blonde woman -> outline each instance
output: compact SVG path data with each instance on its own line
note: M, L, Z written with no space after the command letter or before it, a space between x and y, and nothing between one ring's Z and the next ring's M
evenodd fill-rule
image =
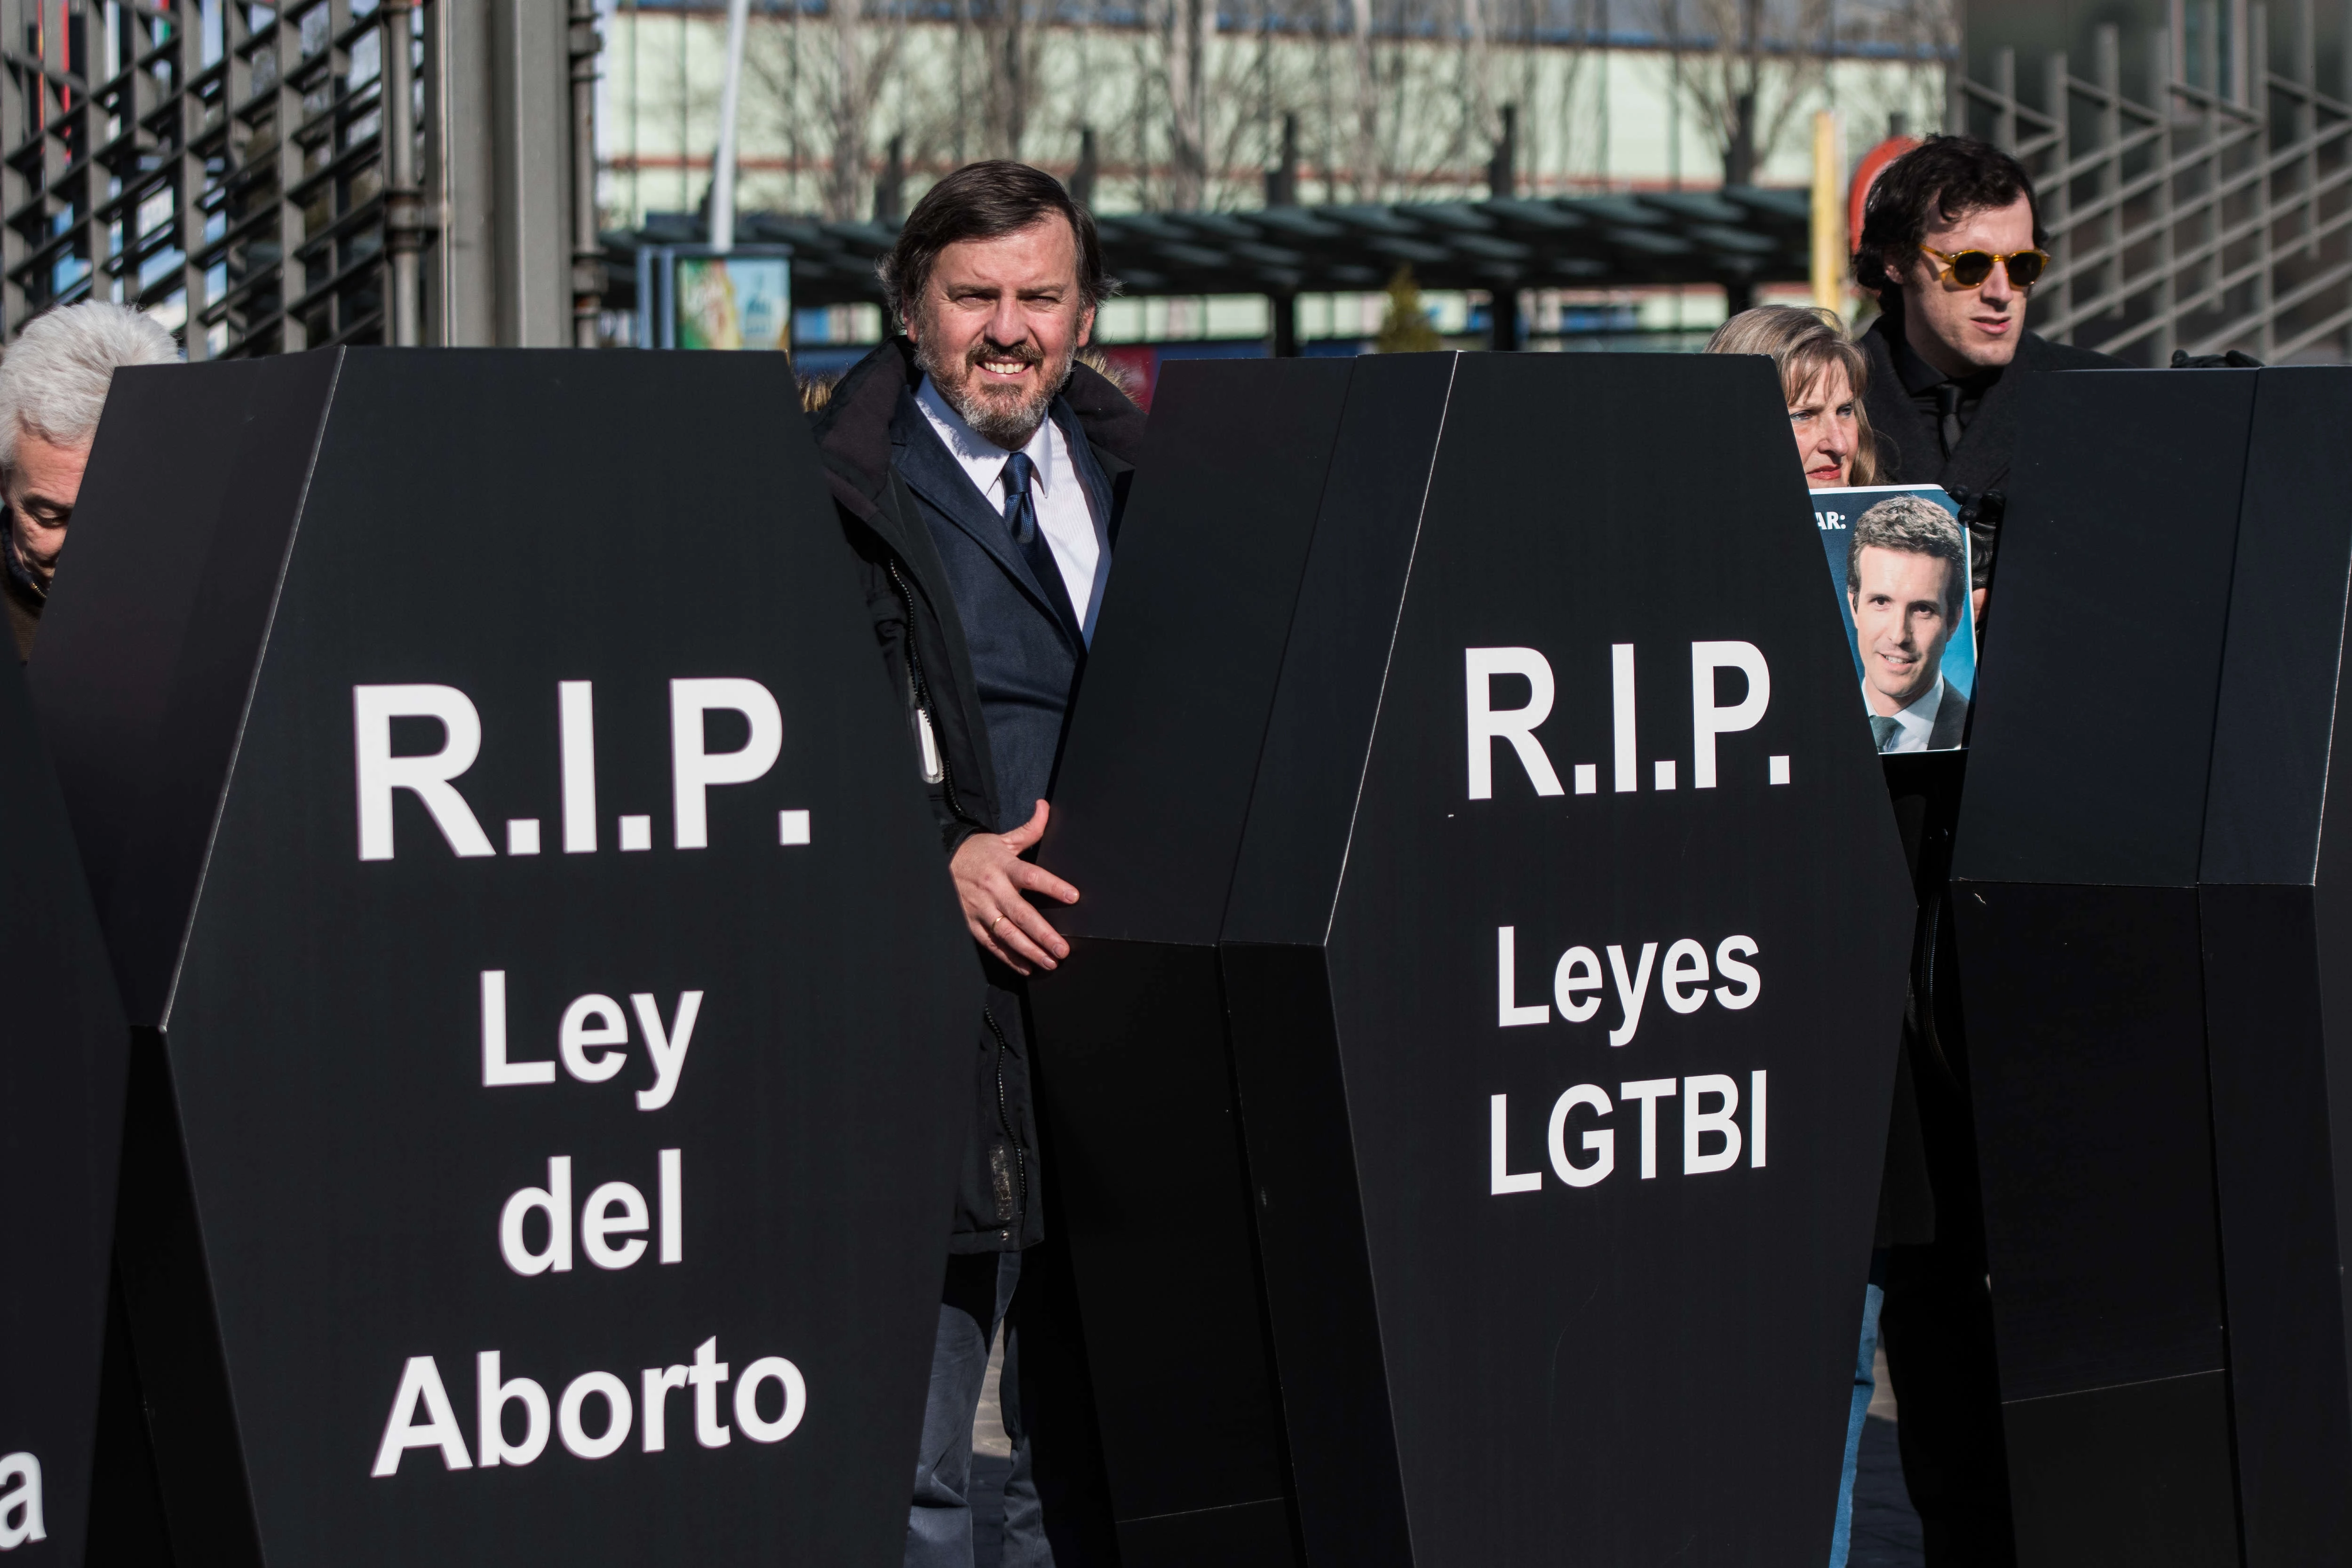
M1890 452L1882 471L1880 456L1863 402L1867 387L1868 364L1833 311L1811 307L1764 306L1736 314L1711 336L1706 353L1769 355L1778 368L1801 465L1810 489L1871 484L1895 466ZM1861 1436L1875 1387L1874 1366L1883 1290L1881 1260L1875 1256L1866 1289L1829 1568L1847 1568L1851 1543L1853 1503Z
M1834 312L1820 308L1777 305L1755 308L1730 318L1710 339L1704 352L1770 356L1780 372L1791 427L1809 489L1874 484L1893 463L1882 462L1864 405L1868 375L1867 363Z

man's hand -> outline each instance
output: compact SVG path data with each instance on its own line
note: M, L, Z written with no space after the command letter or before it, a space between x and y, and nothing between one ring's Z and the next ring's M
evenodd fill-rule
M1066 905L1078 901L1077 889L1019 857L1041 838L1050 813L1046 802L1040 800L1030 821L1008 834L977 834L965 840L951 858L950 872L970 928L976 941L992 955L1022 975L1029 974L1033 964L1051 970L1069 952L1068 944L1023 894L1034 891Z

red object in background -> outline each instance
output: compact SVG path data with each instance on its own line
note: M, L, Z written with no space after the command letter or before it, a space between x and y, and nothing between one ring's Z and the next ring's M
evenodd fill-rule
M1865 153L1856 165L1850 191L1848 232L1850 254L1858 250L1866 201L1871 186L1886 166L1902 154L1922 144L1918 137L1896 136L1886 139Z
M1102 347L1099 352L1111 369L1112 376L1144 412L1150 413L1159 364L1159 352L1151 346L1131 344Z

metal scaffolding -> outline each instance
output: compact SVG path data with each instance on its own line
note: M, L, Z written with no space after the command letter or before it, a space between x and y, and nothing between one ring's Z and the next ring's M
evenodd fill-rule
M575 266L574 204L593 197L593 13L544 0L0 0L0 335L51 305L100 297L140 305L180 331L192 360L352 343L565 343L592 340L601 277Z
M2239 348L2267 361L2352 360L2352 79L2327 92L2319 83L2313 0L2294 0L2285 69L2273 69L2266 6L2233 6L2232 49L2204 48L2193 79L2171 26L2152 28L2142 37L2149 90L2127 92L2121 31L2112 24L2094 28L2088 77L2062 51L2042 58L2038 98L2021 93L2014 48L1990 51L1991 80L1955 79L1948 123L2013 151L2034 174L2054 262L2036 293L2036 328L2046 335L2147 363L2164 363L2176 348L2200 354ZM2216 37L2219 6L2203 5L2204 37Z

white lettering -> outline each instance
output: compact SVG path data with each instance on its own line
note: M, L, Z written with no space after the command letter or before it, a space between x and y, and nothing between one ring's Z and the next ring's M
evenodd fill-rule
M1597 955L1589 947L1576 946L1563 953L1554 971L1554 1000L1563 1019L1575 1024L1591 1020L1602 1004L1599 994L1580 1002L1575 998L1581 992L1599 992L1604 989Z
M593 1083L606 1081L619 1072L626 1058L624 1051L600 1049L592 1054L588 1048L624 1046L627 1043L627 1029L619 1004L606 995L592 994L574 998L563 1013L559 1028L559 1053L568 1072L578 1080ZM552 1081L551 1065L546 1080Z
M1653 978L1672 1012L1686 1016L1703 1009L1710 994L1724 1008L1738 1012L1752 1005L1761 989L1759 970L1741 959L1755 957L1760 950L1753 938L1735 933L1716 945L1714 973L1710 973L1706 942L1687 937L1671 941L1659 963L1660 942L1607 944L1609 979L1612 980L1620 1005L1620 1020L1610 1029L1610 1045L1622 1047L1639 1029ZM1594 947L1579 944L1562 951L1553 966L1552 1004L1563 1022L1579 1025L1597 1016L1607 984ZM1540 1005L1518 1005L1516 993L1516 928L1497 927L1497 1020L1502 1026L1545 1024L1550 1019ZM1715 977L1733 984L1709 986Z
M1636 689L1633 644L1612 645L1612 679L1614 752L1613 765L1613 788L1616 793L1634 792L1638 785Z
M1539 1190L1542 1176L1539 1170L1522 1173L1513 1173L1508 1171L1507 1139L1507 1095L1493 1093L1490 1097L1490 1194L1496 1195Z
M1767 1070L1759 1068L1752 1071L1749 1118L1750 1168L1764 1168L1766 1163L1767 1103Z
M780 755L782 735L781 713L774 697L760 683L746 679L720 678L671 680L675 847L681 849L708 847L707 788L753 782L765 774ZM734 710L746 718L750 732L743 748L732 752L706 753L705 715L713 709Z
M1661 993L1673 1013L1687 1016L1704 1006L1709 995L1705 986L1709 977L1705 947L1694 940L1684 939L1675 942L1665 952L1665 965L1661 977Z
M1550 1008L1543 1003L1518 1006L1516 1002L1515 928L1510 926L1497 927L1497 964L1498 1026L1507 1027L1547 1024L1550 1019Z
M1564 1141L1568 1113L1581 1104L1603 1117L1611 1114L1612 1107L1606 1094L1595 1085L1578 1085L1562 1094L1552 1108L1548 1129L1548 1148L1554 1173L1566 1184L1579 1188L1594 1185L1612 1173L1614 1163L1613 1129L1587 1130L1582 1135L1582 1147L1598 1157L1581 1168L1570 1163Z
M559 681L560 750L564 852L568 854L593 853L597 849L595 757L593 683L585 680Z
M564 1447L574 1456L588 1460L598 1460L617 1451L626 1440L632 1423L632 1404L627 1386L614 1374L600 1371L585 1373L572 1381L564 1391L558 1408L558 1431ZM592 1437L587 1434L583 1418L584 1403L591 1396L602 1396L607 1405L607 1419L604 1431Z
M489 857L496 853L473 812L450 781L469 770L480 751L481 727L478 711L464 693L447 685L354 685L353 700L359 823L359 858L364 861L394 858L393 792L409 789L425 806L454 852L460 857ZM438 719L445 730L444 744L438 752L397 756L392 754L392 720L401 717Z
M488 1088L551 1084L556 1077L553 1061L509 1062L508 1056L506 983L505 971L482 971L479 978L481 1045L483 1086Z
M545 1272L569 1272L572 1267L572 1162L569 1156L554 1156L549 1162L549 1185L545 1188L526 1187L511 1194L503 1208L499 1227L501 1258L514 1272L529 1278ZM534 1209L547 1215L551 1233L545 1251L534 1253L527 1247L524 1234L527 1218Z
M697 1347L694 1363L687 1376L695 1392L696 1436L700 1446L710 1449L729 1445L732 1434L719 1419L719 1384L726 1381L730 1373L727 1363L716 1362L715 1335Z
M762 1443L776 1443L790 1436L804 1416L807 1400L805 1383L796 1365L783 1357L768 1356L750 1363L735 1387L734 1410L736 1424L752 1441ZM762 1418L758 1410L758 1392L763 1383L772 1380L780 1385L782 1402L779 1416L772 1422Z
M1635 974L1629 979L1625 966L1623 947L1612 944L1606 948L1622 1013L1622 1023L1610 1031L1609 1043L1612 1047L1623 1046L1633 1038L1638 1028L1659 944L1653 941L1642 946Z
M477 1447L479 1464L486 1468L500 1465L525 1466L534 1461L544 1449L550 1434L551 1414L548 1398L541 1384L527 1378L500 1382L500 1352L491 1351L478 1353L477 1392L478 1419ZM508 1444L503 1428L503 1413L509 1403L520 1403L526 1416L525 1435L519 1444Z
M1537 649L1522 647L1465 648L1465 652L1468 742L1468 797L1475 800L1493 798L1492 744L1497 739L1508 742L1538 795L1558 795L1565 794L1546 752L1531 731L1549 716L1555 695L1554 675L1547 659ZM1526 707L1497 711L1492 708L1491 679L1497 675L1515 675L1528 680L1532 692Z
M1669 1078L1621 1083L1620 1099L1625 1100L1639 1100L1641 1104L1641 1144L1640 1180L1652 1180L1656 1174L1656 1100L1674 1096L1676 1091L1676 1079Z
M656 1082L650 1089L637 1091L635 1100L639 1110L649 1111L664 1109L675 1095L704 993L698 990L681 993L669 1030L664 1031L656 997L650 994L633 994L630 998L656 1071Z
M580 1231L581 1244L590 1261L602 1269L614 1270L630 1267L645 1254L648 1244L643 1239L630 1239L615 1247L609 1239L615 1235L627 1236L646 1231L649 1226L649 1212L642 1192L627 1183L611 1182L595 1188L583 1205Z
M1762 719L1769 704L1770 689L1769 668L1763 655L1754 645L1742 641L1703 641L1691 644L1694 743L1693 788L1704 789L1717 787L1717 736L1753 728ZM1747 691L1740 702L1730 708L1717 708L1715 700L1715 673L1719 667L1741 669L1747 679Z
M0 1457L0 1551L5 1551L47 1539L44 1518L42 1469L37 1456L22 1451Z
M1716 968L1723 979L1741 984L1746 989L1735 992L1726 985L1716 988L1713 994L1719 1005L1730 1010L1742 1010L1754 1003L1760 989L1760 975L1758 970L1734 955L1757 956L1759 950L1754 940L1747 936L1735 934L1725 938L1716 949Z
M396 1475L403 1454L413 1448L439 1448L447 1471L472 1468L472 1461L466 1449L461 1429L433 1356L412 1356L406 1363L371 1474L376 1479ZM415 1420L420 1402L429 1418L421 1425Z
M683 1258L682 1184L682 1151L668 1148L658 1152L658 1202L660 1213L659 1264L680 1264Z
M666 1448L666 1400L669 1392L685 1388L689 1375L688 1366L674 1364L665 1368L646 1368L641 1375L643 1417L642 1446L645 1452L661 1452Z
M1735 1079L1723 1074L1689 1076L1683 1080L1684 1115L1684 1174L1715 1173L1731 1168L1738 1162L1742 1144L1742 1134L1735 1120L1740 1098ZM1714 1152L1702 1152L1703 1142L1708 1134L1720 1134L1726 1141L1723 1148ZM1719 1111L1703 1111L1701 1103L1706 1096L1717 1096L1723 1103Z
M530 1466L555 1437L565 1452L585 1461L601 1460L622 1450L635 1428L646 1453L666 1450L667 1396L692 1390L697 1440L705 1449L730 1447L734 1433L725 1421L730 1368L718 1359L715 1336L698 1346L691 1363L643 1368L635 1400L626 1376L595 1369L574 1377L551 1402L545 1385L529 1377L504 1378L501 1352L477 1353L476 1435L471 1453L433 1356L415 1356L407 1361L371 1472L377 1479L394 1478L409 1449L437 1449L446 1470ZM753 1360L734 1381L731 1407L735 1424L753 1443L783 1442L803 1423L809 1404L806 1381L794 1361L772 1354ZM0 1458L0 1549L40 1538L38 1465L29 1454ZM505 1422L513 1405L522 1409L522 1431L516 1438ZM764 1391L771 1383L779 1390L774 1415L763 1414ZM602 1400L601 1420L591 1415L594 1402Z

